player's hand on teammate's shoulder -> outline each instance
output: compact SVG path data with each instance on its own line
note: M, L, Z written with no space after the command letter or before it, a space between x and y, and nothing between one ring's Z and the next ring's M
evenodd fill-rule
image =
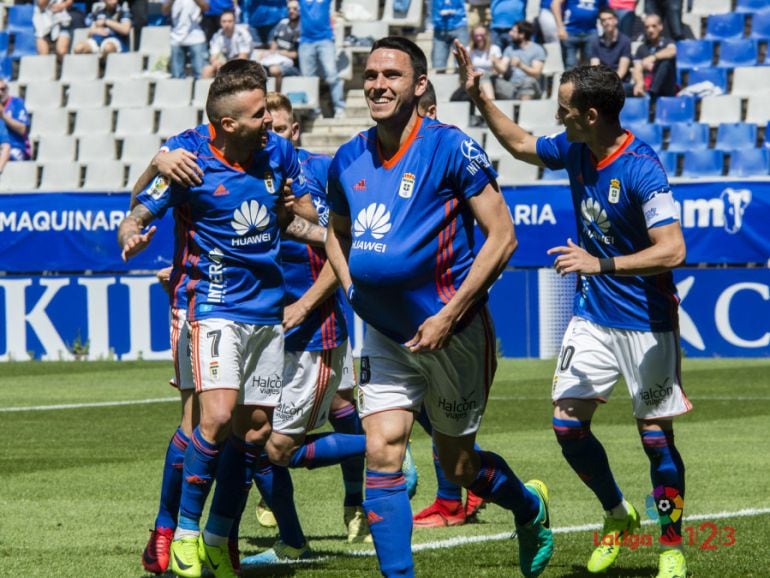
M440 312L427 318L422 324L413 338L404 344L411 352L416 353L423 351L433 351L441 349L447 345L452 336L455 321Z
M591 254L568 238L566 246L559 246L548 249L547 254L557 256L554 262L554 267L558 273L562 276L572 273L591 275L600 274L600 268L599 259Z
M195 154L184 149L179 148L169 151L161 151L154 157L152 163L159 174L181 185L189 187L201 185L203 172L197 163L197 158Z

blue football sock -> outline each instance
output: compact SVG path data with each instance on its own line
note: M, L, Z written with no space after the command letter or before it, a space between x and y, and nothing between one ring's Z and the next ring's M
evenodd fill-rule
M411 549L412 521L412 514L403 474L400 470L393 473L377 472L367 469L366 474L366 499L363 505L366 512L378 559L381 573L387 578L394 577L413 577L415 572Z
M337 464L351 457L364 456L366 447L365 435L340 434L329 432L324 433L307 435L304 443L295 452L290 460L289 467L305 467L309 469Z
M345 491L344 506L361 506L363 499L363 486L365 462L365 457L362 455L349 458L340 463ZM353 404L349 403L344 406L330 413L329 420L336 433L360 435L364 433L359 416Z
M199 426L193 430L192 443L189 443L185 453L183 472L182 492L178 527L184 530L193 531L199 531L199 524L204 505L216 473L220 451L224 443L211 443L205 440L200 432Z
M528 490L500 455L485 451L479 451L481 466L476 478L467 488L478 496L513 512L516 524L523 525L533 520L538 514L540 510L540 502L538 497Z
M580 478L594 493L601 503L604 510L608 511L622 503L623 495L616 483L610 467L606 453L602 445L590 430L590 421L582 421L571 419L563 419L553 418L553 428L558 442L567 461Z
M264 451L259 459L255 473L254 480L261 494L269 508L273 511L278 527L280 539L291 547L300 548L305 542L305 537L300 524L293 497L293 484L288 468L272 465Z
M418 423L422 426L424 430L428 435L432 437L433 429L424 404L421 407L420 411L415 418Z
M240 517L251 483L254 463L262 452L263 446L247 442L232 435L228 439L222 451L216 476L216 483L209 516L205 529L207 542L213 545L218 545L208 537L212 535L222 539L218 540L221 544L231 533L231 527L235 519Z
M678 546L681 542L682 509L684 504L685 486L685 468L681 457L674 443L674 433L661 431L644 431L641 435L642 443L651 465L651 476L661 528L661 543L665 546ZM676 521L673 517L676 511ZM677 503L680 497L682 502ZM661 507L662 502L666 507Z
M162 481L159 510L155 522L155 528L176 528L181 498L182 486L184 454L190 440L180 427L175 432L169 443L165 458Z

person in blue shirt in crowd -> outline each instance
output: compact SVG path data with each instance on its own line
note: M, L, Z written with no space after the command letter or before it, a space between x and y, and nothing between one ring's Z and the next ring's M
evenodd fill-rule
M4 170L6 165L10 159L10 153L11 147L10 142L10 137L4 123L0 123L0 175Z
M516 23L525 19L526 14L527 0L492 0L490 8L491 12L491 18L490 31L492 43L500 47L501 54L513 41L510 35L510 31Z
M209 0L209 9L205 11L202 17L201 26L206 36L206 41L210 43L215 34L217 33L221 25L221 15L227 11L231 11L235 17L236 6L234 0Z
M495 136L516 158L554 170L567 169L577 223L578 239L550 249L556 271L562 275L574 273L578 275L572 318L563 338L552 387L554 432L567 462L599 500L605 515L601 541L587 563L589 573L605 572L616 560L625 536L640 529L639 515L616 484L604 447L591 431L591 422L598 405L607 401L621 375L626 380L642 445L650 461L650 474L661 530L658 578L675 578L687 575L682 538L682 513L685 491L685 467L674 441L673 418L692 409L682 387L678 319L678 298L671 270L684 263L686 250L676 204L665 172L652 148L621 127L619 116L626 97L619 75L605 65L576 67L562 74L559 88L557 117L565 126L564 133L538 138L521 129L478 89L479 77L462 46L457 46L462 81Z
M433 40L431 59L434 72L440 73L446 71L454 40L458 40L466 46L469 42L469 33L466 9L464 0L433 0L432 6Z
M588 53L591 65L603 64L616 71L619 77L623 81L625 90L629 93L631 86L631 40L619 30L618 25L619 20L614 10L608 7L599 11L599 20L603 31L602 35L596 37L589 46Z
M552 0L551 9L556 23L559 39L561 43L564 67L567 71L580 63L588 63L588 48L590 44L597 35L597 21L600 9L608 6L607 0Z
M86 19L86 24L89 28L87 39L75 45L73 52L79 54L97 53L104 58L107 54L126 52L130 50L130 35L132 28L132 16L126 4L119 4L119 0L105 0L94 5L92 11Z
M488 290L507 263L516 245L512 220L496 182L496 174L482 148L459 129L418 115L418 102L427 87L427 60L421 49L406 38L389 36L374 42L364 70L364 93L375 127L360 133L338 150L329 171L328 195L331 221L325 250L355 312L368 324L362 349L358 408L366 431L367 459L365 508L382 575L389 577L415 576L411 549L412 517L402 465L413 422L423 403L433 428L433 436L441 465L448 479L513 512L519 540L519 564L525 576L537 576L544 570L553 553L547 490L541 481L523 484L500 455L474 449L475 439L496 368L495 333L486 305ZM480 247L474 246L474 221L487 237Z
M8 80L0 77L0 106L2 106L2 117L10 142L10 160L31 160L31 145L28 137L30 125L30 118L22 98L10 94Z
M259 49L269 48L271 42L273 29L283 19L288 17L288 13L286 0L250 0L244 8L245 19L249 24L254 41L254 48Z

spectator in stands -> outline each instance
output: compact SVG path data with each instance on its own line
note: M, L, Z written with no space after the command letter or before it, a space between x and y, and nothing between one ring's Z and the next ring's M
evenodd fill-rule
M567 71L580 63L588 61L587 51L590 44L597 35L597 23L598 13L600 9L607 6L607 0L551 0L551 10L557 25L558 34L561 44L564 67Z
M274 28L280 21L288 16L288 12L286 0L251 0L245 11L248 16L247 20L251 28L255 48L260 49L267 49L270 45Z
M636 19L635 9L637 0L608 0L609 7L614 10L618 19L618 29L630 39L633 37L634 26Z
M468 52L475 69L484 72L480 82L480 88L490 99L494 99L494 91L492 78L495 73L494 66L494 62L502 57L500 49L497 45L492 44L490 35L487 29L483 26L477 26L473 31L470 46L467 47ZM461 91L465 92L464 87L460 87Z
M684 29L682 21L682 0L645 0L645 6L644 11L646 15L654 14L660 17L663 24L666 28L666 32L669 37L676 41L681 40L685 38Z
M345 102L343 81L338 74L336 62L336 53L331 16L333 5L331 0L299 0L301 28L300 41L298 53L301 72L303 76L319 76L329 86L335 117L344 117Z
M234 22L237 21L236 5L234 0L209 0L209 9L204 13L201 24L206 36L206 40L210 43L214 36L221 29L221 17L227 11L233 12ZM253 43L250 38L250 45Z
M10 137L7 129L4 123L0 123L0 176L4 170L6 165L10 159L10 151L11 147L10 142Z
M33 23L38 53L42 55L50 54L52 47L59 59L69 52L71 37L71 18L68 11L74 0L36 0L33 13Z
M185 78L186 59L189 59L193 75L196 79L200 77L207 57L206 37L201 26L202 14L210 8L207 0L164 0L162 7L163 14L171 17L171 28L170 37L171 51L170 70L173 78Z
M280 21L273 30L272 39L269 51L261 56L260 61L270 75L275 78L275 92L281 92L282 77L287 76L295 76L299 74L300 19L299 4L297 0L290 0L287 4L289 16Z
M677 93L676 74L676 45L674 41L663 36L663 25L660 16L652 14L644 18L645 36L643 44L639 46L634 57L632 94L637 97L649 94L653 99L659 96L673 96Z
M488 27L491 21L490 0L469 0L468 5L467 13L469 29L472 30L479 26Z
M491 12L491 18L490 31L492 43L500 47L502 54L511 43L510 32L513 26L518 22L525 19L527 0L492 0L490 8Z
M452 52L455 38L465 46L469 45L469 39L467 15L464 0L434 0L432 11L433 33L433 40L431 60L434 72L441 73L446 72L447 64Z
M614 10L610 8L602 8L599 13L599 20L603 31L602 35L595 38L589 46L588 52L591 66L596 66L600 64L604 64L616 72L623 83L628 93L631 87L630 69L631 61L631 43L629 38L618 29L619 21Z
M510 32L513 44L507 47L502 56L493 60L495 70L498 74L494 83L495 91L495 97L499 99L514 99L527 100L539 98L542 93L540 81L546 58L546 52L542 46L532 41L534 30L533 24L525 20L521 20L514 25Z
M247 59L251 56L252 39L251 35L245 28L237 26L234 10L225 9L220 16L220 28L214 35L209 44L209 64L202 70L201 78L213 78L224 63L233 59Z
M127 0L132 18L134 42L134 48L138 47L140 44L142 28L148 24L148 13L149 11L148 0Z
M110 53L117 53L129 51L130 35L132 27L132 19L127 4L118 5L119 0L105 0L94 4L91 12L86 19L86 23L89 27L87 40L79 42L74 48L74 52L80 54L97 53L104 57Z
M3 120L10 140L10 159L16 161L31 160L31 148L28 136L30 124L30 118L23 101L20 97L10 96L8 81L0 77L0 105L2 109Z

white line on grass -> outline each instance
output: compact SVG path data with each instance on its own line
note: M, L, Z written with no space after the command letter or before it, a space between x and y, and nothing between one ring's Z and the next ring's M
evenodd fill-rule
M99 407L108 407L134 405L139 405L174 402L180 399L177 397L168 397L166 398L160 398L136 400L124 401L79 403L67 404L49 405L14 407L0 408L0 413L38 411L88 408Z

